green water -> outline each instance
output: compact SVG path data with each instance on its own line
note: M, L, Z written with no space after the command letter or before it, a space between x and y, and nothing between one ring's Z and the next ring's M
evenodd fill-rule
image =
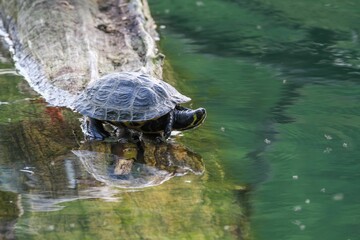
M217 155L225 170L225 180L236 183L246 183L252 186L249 203L250 230L255 239L360 239L360 202L359 187L360 153L359 149L360 131L360 87L359 83L360 65L359 19L360 15L360 3L356 1L308 1L260 0L256 1L224 0L184 1L158 0L151 3L155 18L161 29L162 40L161 45L179 78L183 80L182 87L188 90L194 101L194 105L207 107L209 114L206 125L199 131L199 135L211 136L211 144L207 137L198 141L195 135L187 135L187 141L205 156Z
M72 151L84 147L78 116L69 111L50 108L34 95L21 77L14 74L12 64L2 57L0 87L0 239L247 239L330 239L360 239L360 189L359 185L360 159L360 106L360 49L359 34L360 2L352 0L343 1L327 0L310 1L266 0L251 1L229 0L176 1L168 0L150 0L150 6L161 35L160 48L168 60L167 70L176 76L177 88L192 99L192 107L205 107L209 112L204 126L175 139L195 153L202 156L205 172L200 175L193 174L169 179L162 184L147 188L125 189L108 185L98 180ZM119 144L103 143L89 147L94 151L120 148Z

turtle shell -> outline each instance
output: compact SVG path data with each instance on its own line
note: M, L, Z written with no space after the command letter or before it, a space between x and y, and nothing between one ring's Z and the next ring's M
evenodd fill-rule
M157 118L166 114L173 109L178 104L190 101L191 99L181 94L173 87L167 83L146 74L127 72L109 74L102 77L91 84L79 95L74 103L74 109L78 112L86 116L97 119L102 120L123 122L132 121L143 121Z

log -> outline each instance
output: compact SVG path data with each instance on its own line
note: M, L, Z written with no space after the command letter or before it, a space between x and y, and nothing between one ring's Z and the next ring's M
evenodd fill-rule
M146 0L36 0L32 1L24 0L0 0L1 34L4 38L13 56L16 67L29 83L31 87L44 97L49 104L56 106L63 106L72 108L72 104L76 95L80 93L90 82L98 79L104 75L115 72L126 71L140 71L162 79L162 57L157 57L156 39L158 38L155 29L155 25L150 13Z

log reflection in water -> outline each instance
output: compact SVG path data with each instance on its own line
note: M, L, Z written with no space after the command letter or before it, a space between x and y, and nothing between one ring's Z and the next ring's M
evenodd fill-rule
M174 176L179 176L191 172L195 174L202 174L204 171L204 165L201 156L193 152L181 144L173 142L168 142L157 144L150 140L145 139L137 144L129 142L123 143L115 142L117 143L96 142L96 141L84 143L79 150L72 151L80 160L86 169L95 179L108 185L123 188L138 188L154 186L158 185L168 180Z
M212 169L212 174L205 174L200 177L194 175L204 173L204 165L200 156L192 152L181 144L172 142L158 145L145 141L142 147L132 143L87 142L79 144L83 136L79 127L78 115L66 110L47 109L42 102L26 101L26 105L11 105L14 111L9 111L7 116L11 117L14 121L0 123L0 191L14 192L13 203L20 196L21 200L9 219L1 218L0 227L6 228L6 234L12 234L15 223L17 233L27 237L34 232L39 233L36 239L77 239L74 232L78 232L92 239L133 239L143 239L153 235L155 240L163 238L169 233L184 233L183 239L189 238L188 233L192 233L202 239L209 239L219 235L222 239L249 239L242 236L248 232L248 220L242 208L241 199L237 200L232 185L222 180L223 173L218 166L213 166L211 159L207 159L208 169ZM173 178L164 184L137 191L110 186L97 180L88 172L76 155L71 152L75 149L110 156L113 162L97 161L97 166L105 176L109 177L109 169L113 168L113 178L120 179L133 174L134 178L138 177L135 166L142 166L144 181L157 177L159 183L164 175L146 175L145 169L153 169L171 177L189 172L195 172L184 177ZM69 223L73 224L74 231L63 231L69 228ZM24 214L18 217L19 210L24 208ZM223 213L219 215L219 206ZM106 221L108 228L103 228ZM131 171L126 166L132 166ZM0 196L6 196L1 192ZM220 171L215 173L216 168Z
M98 198L108 201L117 201L120 190L110 187L115 186L122 188L138 188L158 185L174 176L183 175L189 172L197 174L202 174L204 170L204 165L200 156L179 143L171 142L157 144L145 139L142 144L109 142L85 142L79 145L82 136L79 124L78 115L64 109L48 107L41 101L31 101L26 109L26 116L21 121L4 124L0 124L1 138L0 144L1 154L0 164L3 168L11 169L11 176L16 176L15 180L5 176L5 170L0 175L2 189L21 194L26 203L33 211L56 211L63 208L60 204L79 199ZM22 114L20 111L15 114Z

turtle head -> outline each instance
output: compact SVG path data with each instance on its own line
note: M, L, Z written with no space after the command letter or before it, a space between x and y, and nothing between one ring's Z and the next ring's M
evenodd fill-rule
M194 110L179 106L177 106L174 111L174 115L175 117L173 127L174 130L186 130L191 129L197 127L203 123L206 117L206 110L203 108L199 108Z

